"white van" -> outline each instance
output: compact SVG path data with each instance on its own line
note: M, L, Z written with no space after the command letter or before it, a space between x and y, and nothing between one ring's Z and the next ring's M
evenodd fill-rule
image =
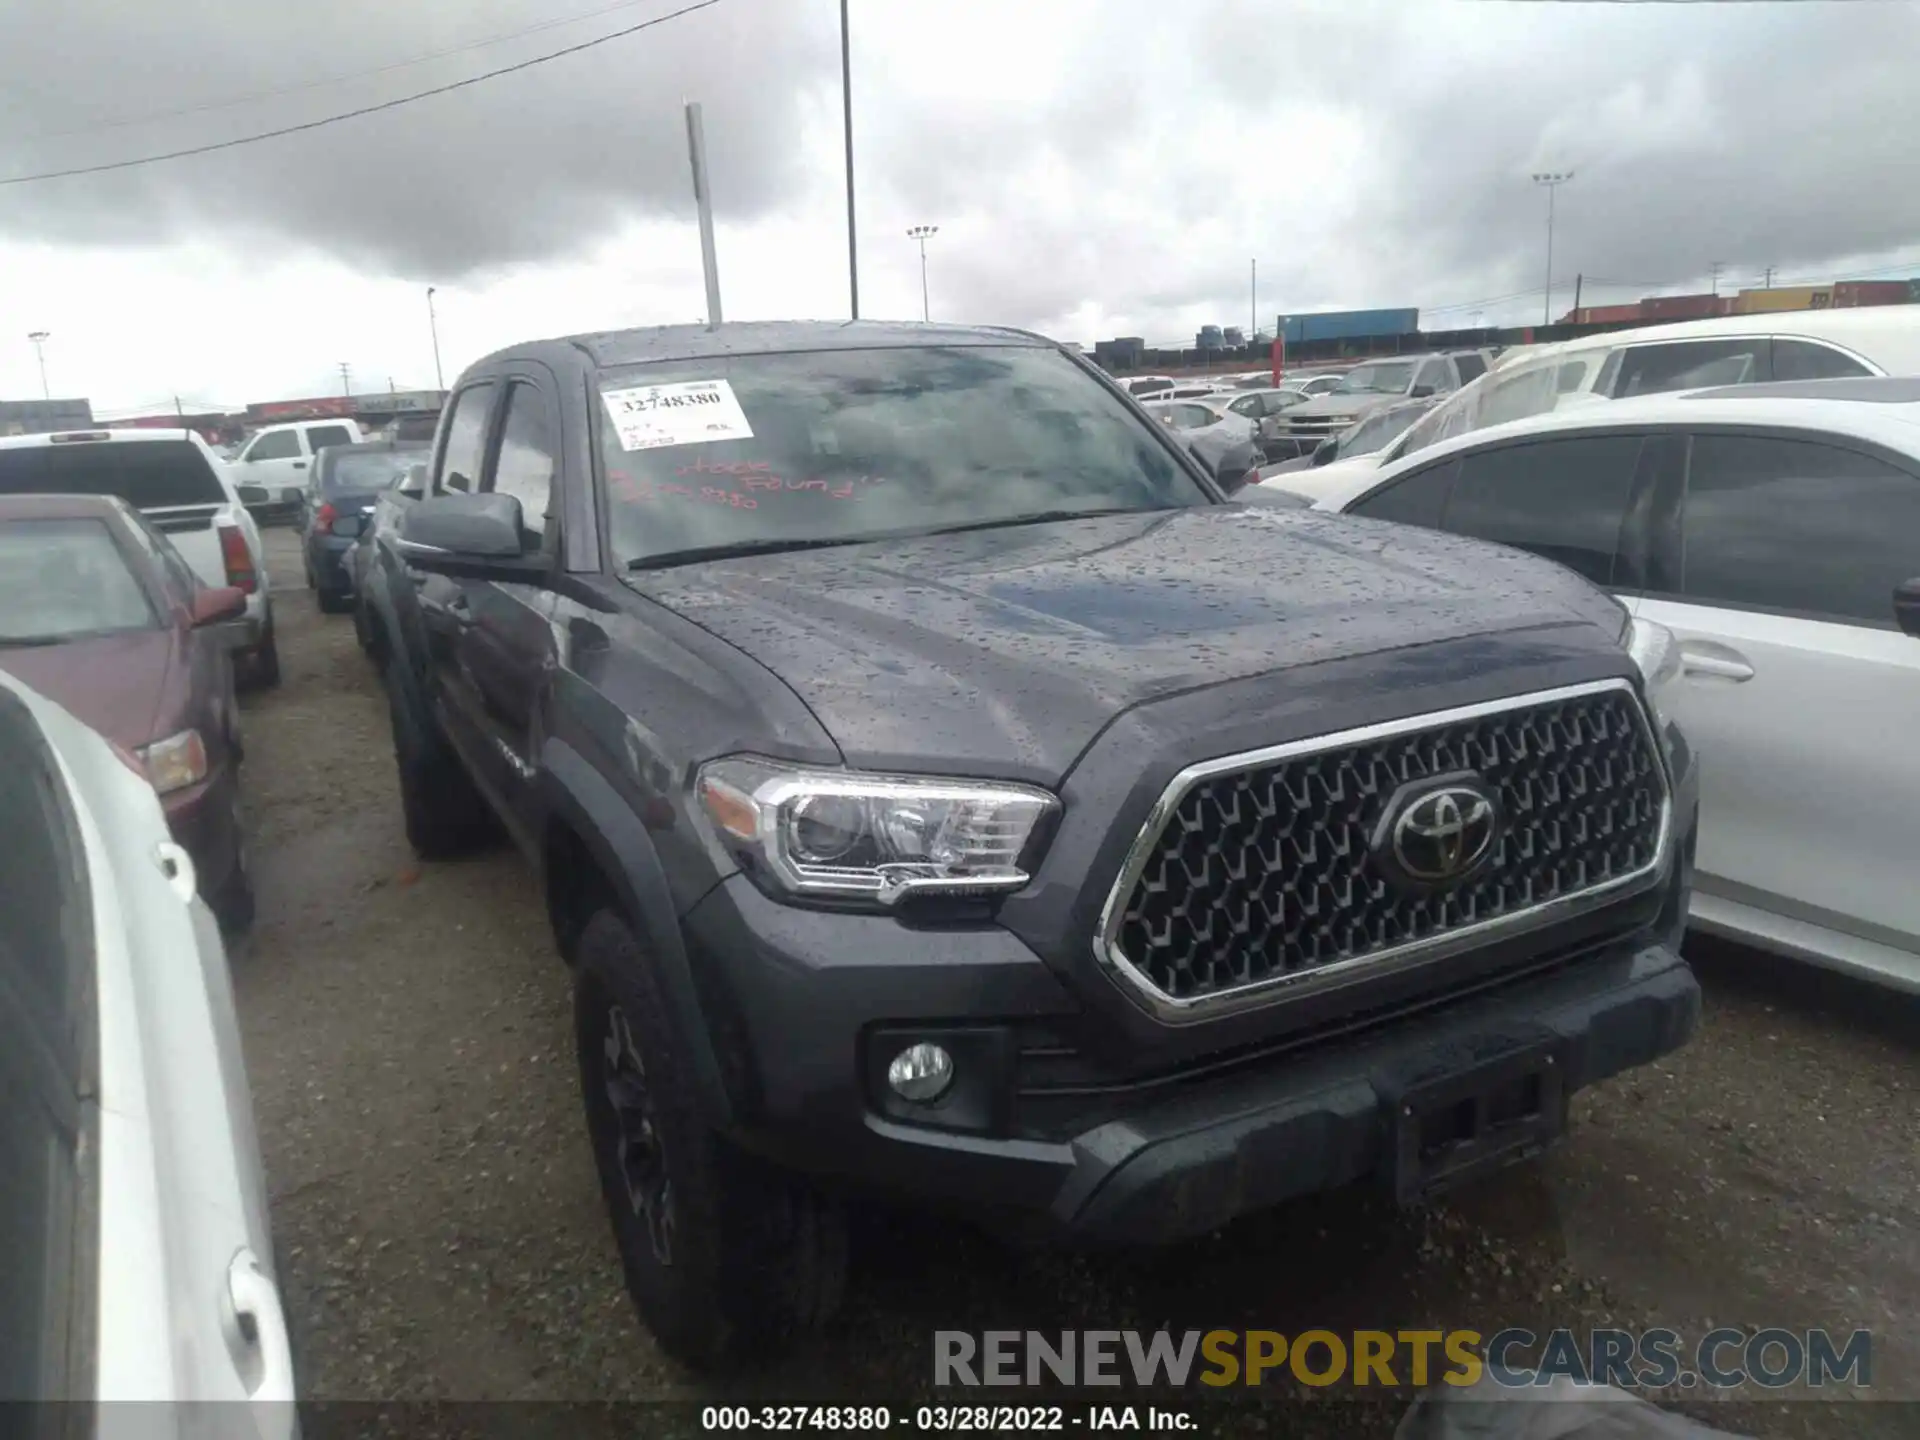
M1290 473L1271 482L1315 498L1343 485L1356 471L1387 465L1439 441L1487 427L1592 401L1726 385L1882 375L1920 375L1920 304L1730 316L1651 326L1529 348L1441 403L1396 441L1376 452L1307 471Z
M253 435L231 465L235 483L263 488L267 498L254 504L255 512L293 513L305 489L312 458L325 446L361 443L366 437L358 422L347 417L281 423L264 427Z

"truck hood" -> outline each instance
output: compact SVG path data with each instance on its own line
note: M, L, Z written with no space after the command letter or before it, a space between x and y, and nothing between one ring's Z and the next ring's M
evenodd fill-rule
M1553 630L1562 646L1616 652L1624 615L1616 602L1566 569L1518 552L1429 531L1315 512L1224 505L1004 528L753 557L634 574L628 583L740 649L778 676L812 711L851 765L1057 781L1100 731L1129 707L1189 690L1371 653L1490 634L1527 632L1531 645Z
M153 742L158 716L178 708L169 689L185 680L181 668L174 664L175 636L170 630L148 630L73 640L62 644L26 647L0 647L0 668L71 713L77 720L129 749Z
M1330 394L1309 400L1280 412L1280 417L1284 422L1299 419L1359 418L1384 405L1403 399L1400 395Z

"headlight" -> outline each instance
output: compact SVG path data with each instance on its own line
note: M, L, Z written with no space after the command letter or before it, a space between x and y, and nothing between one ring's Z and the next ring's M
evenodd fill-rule
M794 894L866 899L891 905L907 894L967 895L1020 889L1030 877L1020 863L1039 823L1059 806L1050 792L1020 785L882 775L790 765L739 756L708 763L698 773L695 791L723 842L742 859Z
M1678 640L1666 626L1649 620L1634 618L1629 621L1625 638L1628 654L1642 675L1645 692L1658 720L1664 725L1673 719L1669 706L1672 689L1682 674L1682 653Z
M149 745L138 752L150 782L157 793L163 795L196 783L205 778L208 768L206 751L201 737L196 730L189 729Z

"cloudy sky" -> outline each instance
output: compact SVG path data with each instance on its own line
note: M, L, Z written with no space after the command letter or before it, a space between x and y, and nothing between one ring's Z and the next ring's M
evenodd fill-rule
M1703 287L1716 260L1726 284L1920 273L1920 6L1908 3L1604 4L1394 0L851 0L862 310L868 316L915 317L922 297L911 224L938 224L928 255L933 318L1019 324L1083 342L1125 333L1171 343L1203 323L1247 324L1250 260L1258 260L1258 314L1353 306L1419 305L1429 326L1523 322L1541 313L1546 202L1530 171L1573 170L1557 201L1555 313L1584 273L1587 304ZM30 330L43 330L53 393L88 395L103 414L333 392L347 363L354 390L434 384L424 287L435 286L446 378L490 348L534 335L704 318L681 104L704 103L725 309L730 319L847 313L837 0L730 0L569 56L398 108L215 153L66 178L12 182L295 126L508 66L667 14L689 0L334 0L323 6L236 0L37 0L0 7L0 399L39 393Z

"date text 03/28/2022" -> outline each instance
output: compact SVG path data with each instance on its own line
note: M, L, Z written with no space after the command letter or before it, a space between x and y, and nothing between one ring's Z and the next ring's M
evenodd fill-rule
M1041 1405L924 1405L896 1410L883 1406L822 1405L706 1406L701 1411L701 1428L706 1431L763 1432L881 1432L897 1429L931 1433L972 1432L994 1433L1017 1432L1120 1431L1193 1432L1197 1427L1192 1415L1184 1410L1148 1405Z

